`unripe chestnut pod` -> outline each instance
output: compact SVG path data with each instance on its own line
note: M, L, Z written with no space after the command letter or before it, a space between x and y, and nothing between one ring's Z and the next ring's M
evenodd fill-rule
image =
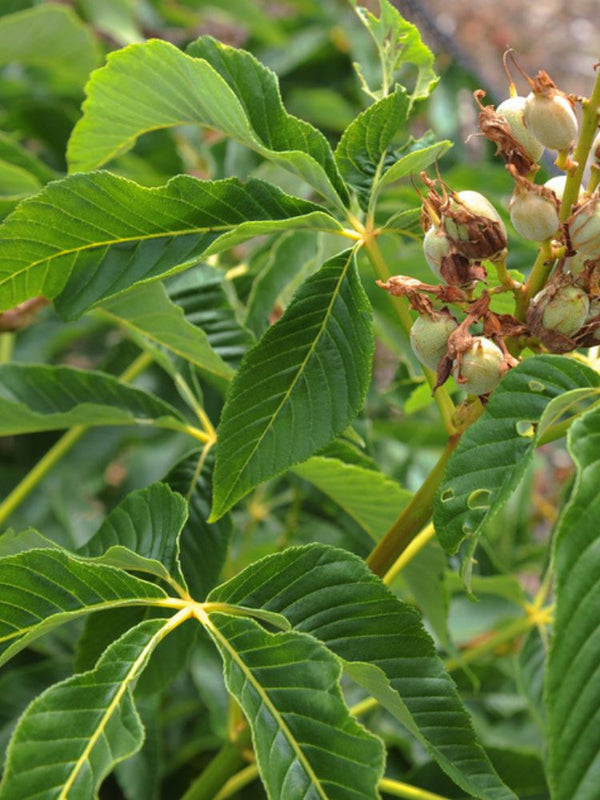
M443 214L443 226L449 238L461 255L467 258L479 260L494 257L505 249L507 240L506 228L499 214L487 198L478 192L469 190L465 190L454 194L449 200L448 208Z
M415 355L420 362L431 370L437 371L440 360L447 352L448 338L458 327L457 321L447 312L435 312L431 314L425 313L418 317L413 324L410 331L410 338L411 346Z
M590 259L600 257L600 197L594 196L580 206L568 221L568 226L571 244L576 251Z
M433 273L442 281L441 265L442 259L450 254L450 244L441 230L432 225L427 231L424 237L423 244L424 255L427 262Z
M452 372L458 384L470 394L479 395L487 394L494 390L500 381L505 371L505 358L501 349L489 339L483 336L475 336L468 350L461 355L460 370L456 363Z
M577 135L578 125L576 116L570 103L565 96L559 93L548 96L531 92L526 99L524 114L524 121L535 137L547 148L562 151L570 149Z
M559 201L562 201L564 193L567 177L566 175L558 175L546 181L543 186L553 191ZM580 199L584 193L584 189L580 185L579 194Z
M585 322L589 311L589 299L586 293L581 288L574 286L562 286L554 294L550 286L542 290L532 299L532 306L543 304L541 323L544 329L560 333L568 337L573 337Z
M559 228L560 222L556 204L540 194L521 185L517 185L510 201L509 207L511 222L518 233L526 240L540 242L550 238Z
M503 101L496 109L496 113L502 115L506 120L514 137L522 146L527 151L533 162L538 162L541 158L545 150L544 146L525 125L524 118L524 109L527 98L520 96L514 96Z

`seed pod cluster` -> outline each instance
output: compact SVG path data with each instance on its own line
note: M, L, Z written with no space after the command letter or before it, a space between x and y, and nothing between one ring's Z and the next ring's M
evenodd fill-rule
M410 332L411 346L419 362L437 373L436 389L451 376L468 395L478 395L484 403L509 369L518 363L517 355L526 347L535 351L565 353L583 346L600 345L600 131L591 146L591 177L586 189L580 185L582 170L569 158L579 131L573 100L559 89L547 74L541 70L534 79L525 76L531 90L527 96L518 95L511 77L510 96L496 107L483 105L484 91L475 92L481 132L495 144L514 183L507 209L515 232L524 240L540 244L535 267L525 284L506 268L507 233L502 217L486 196L470 189L456 191L445 183L438 172L436 180L421 172L428 193L422 198L423 257L440 284L424 283L410 276L395 276L380 285L393 295L405 296L418 315ZM562 173L542 183L535 180L545 149L559 151L555 162ZM510 292L514 295L514 315L497 311L495 296ZM495 281L488 286L488 271Z

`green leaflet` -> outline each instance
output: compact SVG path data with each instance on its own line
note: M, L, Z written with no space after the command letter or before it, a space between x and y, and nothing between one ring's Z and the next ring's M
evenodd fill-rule
M339 208L347 198L344 186L336 170L332 152L324 136L310 125L287 114L281 103L276 76L249 54L204 37L190 47L191 55L185 54L168 42L156 40L132 45L109 55L106 66L95 72L86 88L88 97L83 106L83 116L75 126L68 146L68 160L72 172L89 170L102 165L132 147L138 137L145 131L185 124L198 124L219 130L299 176Z
M335 151L335 156L342 175L347 182L355 188L363 209L367 208L373 185L377 183L385 167L393 163L394 157L390 147L392 140L407 118L409 109L409 101L405 90L398 85L392 94L380 100L361 113L345 130Z
M305 460L327 444L345 429L361 408L369 382L373 347L370 308L358 276L353 251L346 251L328 261L302 285L281 319L267 331L257 345L249 351L231 385L219 426L214 479L213 520L218 518L258 484Z
M47 689L31 703L20 720L8 750L4 774L0 789L0 800L55 800L60 796L75 800L90 800L97 795L99 784L115 765L138 750L143 743L143 729L131 696L131 686L143 670L151 653L165 634L168 623L163 620L150 620L142 623L129 631L107 649L93 670L72 677Z
M99 48L95 39L90 30L82 24L79 18L70 8L53 4L29 9L2 17L0 21L0 67L15 62L29 66L46 68L51 76L59 83L74 89L82 87L90 72L97 66L100 56Z
M202 369L221 378L229 379L234 372L213 349L206 332L186 319L183 309L172 301L161 284L155 283L137 287L102 304L102 312L108 315L116 322L125 326L134 333L141 334L155 344L158 344Z
M272 185L254 179L243 183L235 179L203 181L187 176L176 176L163 187L146 188L106 172L74 175L48 185L38 194L22 202L0 227L0 311L38 295L56 299L59 312L67 318L76 318L92 306L137 284L149 282L193 265L201 256L222 251L255 236L295 227L335 231L342 229L340 224L316 205L285 194Z
M215 523L207 523L210 509L212 486L212 475L214 460L211 453L203 462L200 474L196 474L202 451L197 450L184 457L170 469L164 480L173 490L186 497L188 504L189 517L181 533L180 542L182 569L192 596L197 600L203 600L219 579L219 575L226 559L233 527L230 515L225 515Z
M517 486L535 450L540 433L536 428L551 401L558 404L558 416L567 411L570 396L560 398L568 392L575 391L574 401L597 395L600 378L594 371L578 362L561 356L544 355L527 359L508 373L492 395L482 417L467 429L449 463L435 503L433 519L440 542L449 552L455 552L464 538L478 536L483 525L506 501Z
M30 642L58 625L92 611L128 605L155 605L157 600L167 596L159 586L139 579L113 567L91 563L60 550L44 549L27 551L0 559L0 664L5 662Z
M270 634L252 620L220 614L211 614L207 628L223 655L227 688L241 705L250 723L259 768L270 800L304 800L309 797L318 800L376 800L378 782L383 772L384 758L383 744L353 719L344 703L339 685L341 666L335 657L314 638L295 632Z
M2 364L0 368L0 435L13 435L48 430L55 430L80 425L92 426L150 424L177 430L186 428L186 422L173 407L148 392L120 383L118 379L101 372L80 370L72 367L22 364Z
M404 723L427 747L438 763L466 793L483 800L515 800L514 795L498 778L477 740L468 714L414 608L397 598L368 568L361 559L345 551L318 544L294 548L256 562L231 580L211 592L208 599L264 608L284 614L296 630L311 634L347 663L348 672Z
M255 340L251 332L238 321L235 310L226 290L226 279L221 271L205 264L201 264L169 280L167 288L170 299L183 309L186 321L204 332L211 348L232 370L238 367L242 357Z
M348 464L336 458L314 456L305 462L293 468L293 472L313 484L331 498L363 527L375 542L383 536L412 497L411 493L401 488L400 485L380 472L362 467L356 464Z
M598 776L600 769L600 683L597 678L600 659L600 540L598 521L600 513L600 410L595 408L573 423L568 436L569 450L576 466L576 481L570 498L558 523L555 537L554 562L556 577L556 604L554 634L547 667L545 686L549 742L549 772L553 800L594 800L598 795Z
M100 528L84 546L78 550L78 555L92 559L96 562L126 570L145 572L165 580L180 591L186 591L186 586L179 560L179 537L188 517L187 503L181 495L172 491L166 483L155 483L147 487L130 493L107 516Z

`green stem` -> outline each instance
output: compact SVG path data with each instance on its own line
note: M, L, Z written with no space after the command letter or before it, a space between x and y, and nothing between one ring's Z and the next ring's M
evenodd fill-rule
M238 772L245 762L241 749L235 744L228 742L223 745L221 749L202 773L191 785L180 800L214 800L217 794L231 776Z
M88 429L88 426L78 425L65 432L27 474L5 499L0 505L0 525L4 524L6 520L21 504L31 493L58 462L81 438ZM131 382L152 363L151 357L146 353L141 353L122 374L119 379L124 382Z
M392 779L384 778L379 783L379 790L395 797L406 798L409 800L448 800L445 797Z
M397 576L412 559L416 557L427 544L435 538L435 529L432 523L429 523L413 540L400 555L382 579L386 585L391 585Z
M4 364L11 361L14 347L15 337L14 332L7 332L0 333L0 364Z
M524 321L529 307L530 301L545 285L550 274L553 265L552 256L552 248L550 240L546 240L541 244L535 261L526 285L525 291L518 297L516 307L516 316L522 321Z
M214 800L226 800L235 794L240 790L258 778L259 774L258 768L255 763L250 765L241 770L229 779L225 783L220 791L215 795Z
M451 437L439 460L423 484L367 559L367 564L376 575L383 577L391 568L400 555L423 528L431 516L435 495L443 478L447 464L461 437L457 434Z
M583 102L583 110L581 126L577 144L573 156L576 167L568 172L559 214L562 223L570 217L572 207L578 200L581 183L592 143L598 127L598 110L600 106L600 72L597 72L592 95Z
M374 234L364 236L363 243L371 264L374 268L379 280L386 282L391 276ZM444 386L439 386L434 393L434 398L448 434L453 435L456 430L453 419L456 408L449 394ZM395 312L398 317L405 336L409 339L410 332L413 322L406 299L402 297L390 299ZM423 371L426 379L433 391L436 381L436 374L424 367Z
M492 653L500 646L527 632L534 627L544 621L548 622L550 609L541 610L536 614L529 614L511 622L477 646L466 650L459 657L447 659L444 663L445 668L450 672L462 668L481 657Z

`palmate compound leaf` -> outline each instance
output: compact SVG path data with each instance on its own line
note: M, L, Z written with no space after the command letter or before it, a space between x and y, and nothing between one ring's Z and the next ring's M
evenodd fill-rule
M259 769L270 800L376 800L378 783L384 767L384 751L382 742L367 731L353 719L344 703L339 684L341 666L338 660L314 638L298 632L270 634L252 620L221 614L210 614L207 628L222 654L225 665L225 677L228 689L242 707L250 724Z
M0 664L5 662L30 642L57 626L90 612L126 606L154 606L167 596L161 587L130 575L120 569L95 563L73 556L62 550L48 548L25 551L0 559Z
M219 427L216 454L212 519L217 519L258 484L305 460L326 445L345 429L361 408L369 382L373 349L373 339L370 308L358 275L353 251L346 251L329 260L302 285L280 320L268 329L257 345L248 352L231 384Z
M554 550L554 566L556 577L556 602L554 633L548 662L545 685L549 740L549 769L553 800L595 800L598 796L600 773L600 683L598 676L600 657L600 531L598 523L600 516L600 409L595 408L574 422L568 435L568 446L576 467L576 478L570 499L557 525Z
M319 544L293 548L259 561L211 592L207 600L236 603L246 607L260 607L283 614L296 630L310 634L345 662L345 670L405 724L427 747L442 769L470 796L484 800L515 800L513 793L502 783L477 740L467 712L414 608L399 599L368 569L363 560L346 551Z
M196 124L219 130L300 177L339 208L347 199L346 190L335 165L332 152L325 137L309 124L287 114L282 105L276 76L248 53L227 46L209 37L203 37L190 46L191 56L165 41L154 40L130 46L109 55L105 66L94 72L86 88L88 97L83 106L83 115L74 128L68 147L68 159L71 171L86 171L102 165L132 147L138 137L146 131L186 124Z
M599 395L600 375L577 361L560 356L542 355L526 359L508 373L490 398L484 414L466 430L449 463L435 503L433 519L438 537L445 549L454 553L464 538L478 536L485 522L504 504L518 485L535 450L539 433L536 428L551 403L558 404L558 412L567 412L571 392L574 401Z
M32 702L21 717L8 749L3 779L0 785L0 800L94 800L100 782L116 764L139 750L143 741L143 729L131 696L131 687L144 668L152 652L166 633L170 621L160 618L143 622L130 630L107 648L94 669L74 676L49 688Z
M79 548L77 555L92 559L96 562L126 570L145 572L160 578L183 592L186 587L179 560L179 537L188 517L187 503L184 497L171 490L167 484L160 482L130 493L108 515L99 529L83 547Z
M173 429L182 429L186 427L186 422L175 408L148 392L123 384L116 378L101 372L81 370L72 367L23 364L1 364L0 369L0 435L11 435L66 428L77 425L89 426L151 424Z
M270 184L254 179L243 183L234 178L215 181L202 181L190 176L176 176L163 187L147 188L106 172L73 175L49 184L39 193L23 201L0 227L0 312L38 295L56 300L58 311L66 318L76 318L92 306L139 283L147 283L191 266L203 256L222 251L253 237L295 227L335 232L341 230L341 224L315 204L288 195Z

